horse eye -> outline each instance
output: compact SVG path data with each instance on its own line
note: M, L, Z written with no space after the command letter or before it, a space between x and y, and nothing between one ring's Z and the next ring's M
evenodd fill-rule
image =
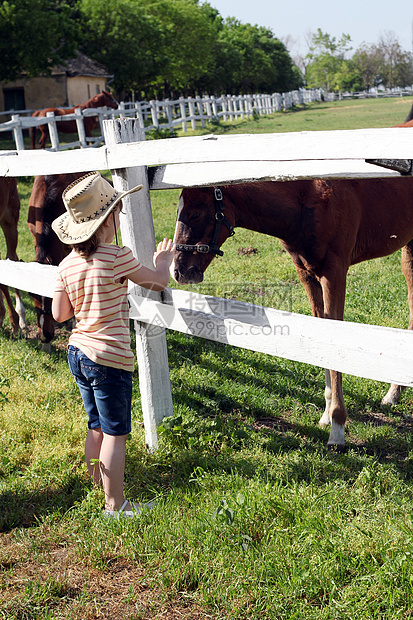
M191 213L191 214L189 218L191 221L194 220L198 219L201 215L201 212L195 212Z

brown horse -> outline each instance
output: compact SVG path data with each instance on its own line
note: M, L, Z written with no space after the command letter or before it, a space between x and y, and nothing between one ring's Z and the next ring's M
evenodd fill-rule
M35 261L43 264L58 265L70 250L69 246L62 244L51 228L52 221L65 211L62 199L62 192L72 182L86 173L79 173L39 176L35 178L29 202L28 221L28 227L34 238L35 248ZM38 330L40 339L45 343L49 343L53 339L55 331L55 323L51 313L51 298L32 295L38 319Z
M186 188L181 193L174 241L177 245L173 267L173 276L177 282L184 284L201 282L206 269L226 239L232 234L235 227L241 227L277 237L290 255L309 299L314 316L343 320L347 271L351 265L367 260L388 255L402 248L402 268L408 285L410 313L409 329L413 329L413 176L377 179L343 180L302 180L282 182L265 182L223 186L219 188ZM343 397L341 373L326 370L326 409L320 420L322 426L332 425L328 445L344 449L344 427L347 415ZM383 400L385 404L395 404L400 397L401 387L393 384Z
M118 108L118 104L109 92L104 91L93 97L84 103L69 109L57 108L46 108L33 113L32 117L46 117L48 112L54 112L55 116L63 116L73 114L76 108L80 108L82 111L89 108L95 108L107 106L114 109ZM98 116L88 116L84 118L84 124L86 137L92 137L92 132L98 122ZM58 125L58 130L63 133L77 133L76 120L70 121L61 121ZM45 148L48 134L48 125L40 125L38 128L41 134L39 142L40 148ZM36 133L37 127L30 128L31 144L32 149L36 149Z
M6 258L14 261L18 261L18 257L16 251L18 239L18 224L20 209L20 200L17 188L17 183L15 178L10 178L0 177L0 225L3 231L5 237L7 250L6 254ZM15 289L16 301L16 310L14 307L10 295L8 287L4 285L0 285L0 316L0 326L2 326L6 311L4 306L3 295L7 304L9 317L13 333L16 334L19 328L27 330L26 315L19 290Z

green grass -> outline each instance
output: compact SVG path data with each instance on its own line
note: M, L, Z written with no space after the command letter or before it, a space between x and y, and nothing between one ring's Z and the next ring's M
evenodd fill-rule
M170 332L167 339L175 418L165 422L158 452L149 455L145 449L137 371L134 380L133 431L127 445L127 496L139 500L157 499L155 511L133 522L106 522L102 516L102 491L91 486L82 457L86 422L80 397L67 368L64 331L49 355L32 339L12 338L8 323L0 334L0 618L9 620L123 618L138 619L291 620L356 620L413 618L413 533L412 392L406 389L400 404L388 413L379 408L386 385L347 375L343 379L349 422L346 429L347 453L342 455L326 451L328 433L316 425L323 410L324 370ZM236 235L225 243L225 257L213 260L203 283L192 289L219 295L227 295L309 315L309 305L290 260L276 239L238 229ZM235 123L213 128L214 132L292 131L391 125L404 120L412 101L391 99L322 104L260 120ZM407 291L400 267L400 253L350 268L345 315L348 320L397 327L408 327ZM179 191L165 191L152 193L156 238L173 235ZM26 224L31 179L18 181L22 203L19 248L20 258L33 261L34 249ZM30 298L25 296L31 325L36 321ZM238 254L239 248L256 247L257 254Z

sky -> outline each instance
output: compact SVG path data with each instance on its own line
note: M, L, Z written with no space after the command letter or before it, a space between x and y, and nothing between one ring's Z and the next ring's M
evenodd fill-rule
M389 32L393 33L404 50L412 53L413 0L346 0L342 2L335 0L208 0L210 5L216 8L222 17L234 17L243 23L249 23L271 28L275 36L284 42L292 56L296 54L305 55L308 51L305 35L310 31L315 33L318 28L339 40L342 34L349 34L352 40L352 53L363 43L378 43L380 36ZM289 36L296 42L292 45L285 39Z

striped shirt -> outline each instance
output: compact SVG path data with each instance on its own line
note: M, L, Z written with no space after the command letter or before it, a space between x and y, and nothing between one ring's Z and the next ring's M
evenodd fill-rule
M59 265L55 292L66 291L72 305L77 323L69 339L69 343L79 349L93 361L103 365L133 371L134 365L134 356L130 347L129 310L127 297L128 285L127 277L141 266L129 248L102 243L90 257L84 258L73 250Z

